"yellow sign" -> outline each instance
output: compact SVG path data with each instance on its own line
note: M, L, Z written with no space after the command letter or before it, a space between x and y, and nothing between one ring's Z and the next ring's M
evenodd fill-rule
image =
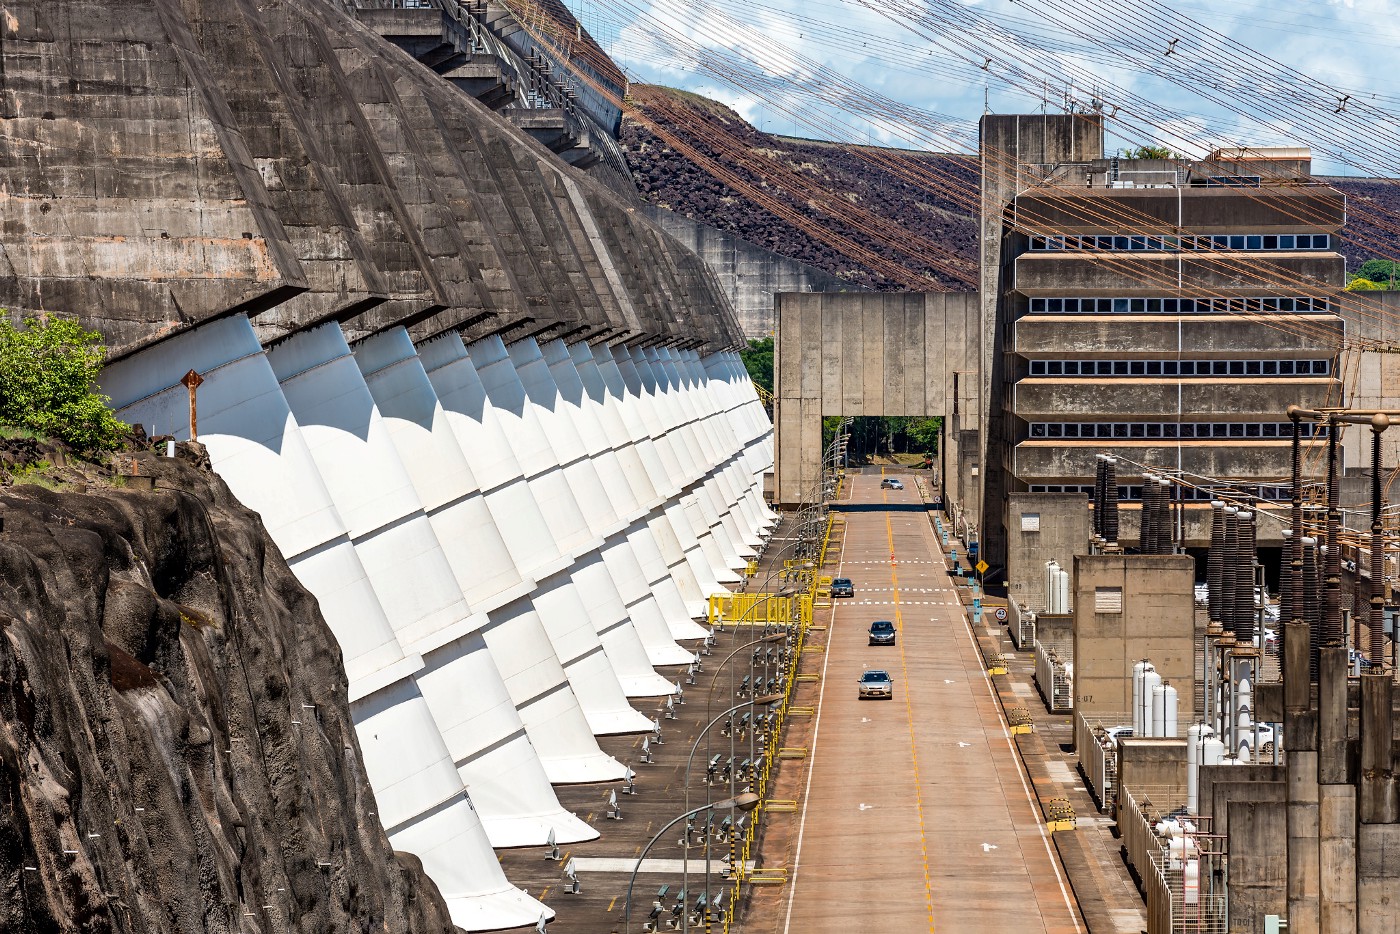
M980 559L975 566L976 570L980 573L984 573L990 567L985 561Z

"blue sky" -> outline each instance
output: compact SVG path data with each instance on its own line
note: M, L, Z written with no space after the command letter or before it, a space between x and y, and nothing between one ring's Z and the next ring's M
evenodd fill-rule
M1002 113L1091 106L1096 99L1112 114L1110 148L1157 141L1192 156L1226 145L1311 145L1317 173L1400 176L1400 91L1393 62L1400 43L1397 0L1336 0L1212 3L1197 0L709 0L564 0L578 18L634 79L681 87L721 100L767 132L942 150L970 150L983 106Z

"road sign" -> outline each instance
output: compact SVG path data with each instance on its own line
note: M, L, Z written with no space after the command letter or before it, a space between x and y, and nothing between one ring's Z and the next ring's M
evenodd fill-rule
M1005 607L997 607L994 614L997 621L1001 622L1007 620L1007 612Z
M975 566L976 570L980 573L984 573L990 566L983 560L979 560Z

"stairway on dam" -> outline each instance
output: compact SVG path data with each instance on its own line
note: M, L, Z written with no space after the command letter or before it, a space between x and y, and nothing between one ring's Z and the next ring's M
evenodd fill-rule
M464 930L530 927L553 913L507 878L495 850L588 840L598 833L560 804L558 787L620 782L634 763L610 740L647 732L656 703L675 689L674 667L691 661L707 594L733 583L774 520L762 500L762 477L772 464L771 425L734 350L743 341L733 312L707 268L620 197L360 22L353 5L321 1L15 0L0 25L4 103L0 155L7 200L0 304L14 317L67 314L102 334L112 353L100 385L124 419L157 434L198 439L235 496L258 513L301 584L313 594L339 644L375 812L393 847L417 856ZM193 370L203 380L192 394L181 381Z

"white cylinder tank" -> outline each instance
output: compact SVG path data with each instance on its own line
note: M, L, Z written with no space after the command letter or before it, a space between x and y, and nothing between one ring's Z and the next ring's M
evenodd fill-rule
M1178 735L1179 697L1177 689L1169 683L1164 682L1163 686L1164 696L1164 728L1161 736L1175 739Z
M1160 686L1162 679L1153 666L1149 665L1143 672L1142 681L1142 709L1140 715L1144 730L1142 734L1135 735L1155 736L1153 728L1152 710L1154 691Z

